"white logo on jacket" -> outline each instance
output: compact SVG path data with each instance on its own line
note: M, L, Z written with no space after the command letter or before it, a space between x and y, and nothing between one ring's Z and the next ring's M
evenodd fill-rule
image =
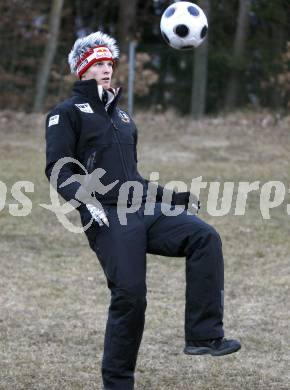
M83 103L81 104L75 104L76 107L81 111L87 113L92 113L94 112L91 107L89 103Z
M123 122L128 123L130 122L130 118L128 114L125 112L119 109L118 108L118 112L119 116Z
M53 125L57 125L59 122L59 115L55 115L49 118L48 128L49 127Z

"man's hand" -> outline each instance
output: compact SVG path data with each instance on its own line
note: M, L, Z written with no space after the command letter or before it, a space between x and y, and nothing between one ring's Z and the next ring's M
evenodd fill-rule
M193 194L189 192L180 192L178 193L174 193L173 199L173 203L176 205L183 205L185 206L185 210L190 209L195 213L198 213L198 211L200 208L200 202L197 197Z
M86 204L86 206L93 218L99 225L99 226L103 226L104 224L109 227L109 222L106 215L104 211L91 204Z

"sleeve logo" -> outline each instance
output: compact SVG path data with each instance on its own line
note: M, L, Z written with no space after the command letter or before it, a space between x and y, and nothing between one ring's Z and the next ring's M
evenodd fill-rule
M59 122L59 115L55 115L49 118L49 122L48 127L55 125L57 125Z

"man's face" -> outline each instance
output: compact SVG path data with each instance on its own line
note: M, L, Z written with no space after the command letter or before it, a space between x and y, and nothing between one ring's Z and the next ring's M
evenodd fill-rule
M111 80L113 72L113 62L111 61L103 60L105 61L101 61L97 62L90 67L82 76L82 80L86 80L95 79L98 85L99 85L103 86L104 90L110 88L111 84Z

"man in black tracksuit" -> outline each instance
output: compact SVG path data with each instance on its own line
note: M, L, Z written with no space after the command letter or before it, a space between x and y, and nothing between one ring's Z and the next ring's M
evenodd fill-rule
M134 388L134 373L138 351L143 333L146 304L146 253L177 257L186 257L185 353L195 355L201 354L222 355L237 351L241 347L238 341L224 339L223 324L223 261L221 240L217 232L210 226L196 216L185 211L176 216L166 216L162 211L162 187L158 187L153 215L146 215L145 208L148 186L148 182L139 175L137 168L137 129L129 115L117 107L120 91L111 88L110 83L118 52L115 40L104 33L98 32L77 40L69 57L70 69L81 78L74 85L72 97L56 106L47 117L46 130L47 156L46 175L50 179L53 168L60 158L69 157L78 160L90 173L99 168L106 170L101 181L104 186L111 189L105 193L96 190L93 195L98 203L87 204L79 202L78 209L84 226L88 224L93 216L93 222L86 231L90 247L95 251L106 276L111 295L111 299L105 337L102 371L105 390L130 390ZM128 181L141 183L143 190L141 207L136 211L127 215L127 224L120 224L117 205L120 187ZM58 177L57 190L68 201L81 199L76 195L82 185L76 181L62 187L60 186L74 174L81 172L76 164L69 162L63 166ZM190 193L173 193L172 205L188 205ZM135 193L130 190L125 207L130 207ZM117 182L113 187L109 187L112 182Z

